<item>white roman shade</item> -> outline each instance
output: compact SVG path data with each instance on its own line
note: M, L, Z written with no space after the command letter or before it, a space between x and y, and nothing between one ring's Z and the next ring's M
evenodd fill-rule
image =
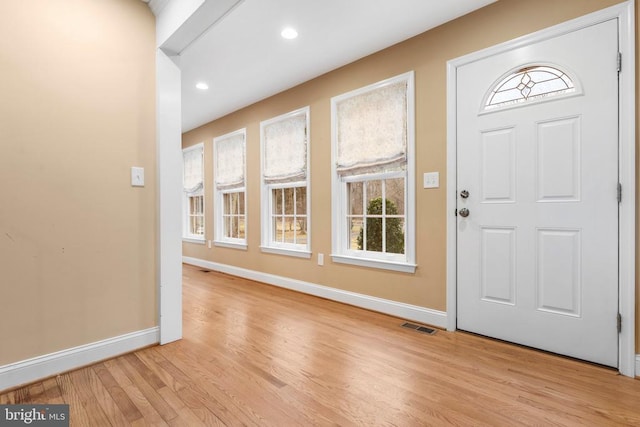
M243 187L245 183L245 136L244 131L223 136L215 139L214 144L216 156L215 173L215 182L217 190L222 190Z
M183 150L183 188L185 193L189 196L195 195L199 193L203 190L203 151L202 146Z
M263 177L265 183L276 183L297 181L306 179L307 169L307 116L305 110L303 112L286 117L282 119L264 123L262 127L263 131L263 148L264 152Z
M336 101L337 143L336 170L339 175L350 175L377 170L381 168L405 164L407 156L407 80L386 84L368 91L345 97Z

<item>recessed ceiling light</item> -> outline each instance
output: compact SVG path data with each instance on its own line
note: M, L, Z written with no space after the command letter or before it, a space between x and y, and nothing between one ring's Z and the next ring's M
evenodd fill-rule
M207 90L209 88L208 84L207 84L203 82L200 82L196 84L196 88L200 90Z
M287 27L282 30L281 35L284 38L289 40L294 39L298 37L298 33L295 29L291 27Z

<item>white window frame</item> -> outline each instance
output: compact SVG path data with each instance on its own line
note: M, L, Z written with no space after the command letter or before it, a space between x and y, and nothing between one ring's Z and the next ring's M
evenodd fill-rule
M310 160L310 107L307 106L285 114L264 121L260 123L261 135L260 141L261 145L261 250L262 252L306 258L311 258L311 211ZM264 179L265 159L265 145L264 128L270 124L290 118L291 117L305 114L306 124L306 178L295 182L279 183L266 183ZM273 190L280 189L292 188L295 187L306 187L306 205L307 239L306 244L297 244L280 242L276 242L274 238L272 226L273 200L272 194Z
M215 168L217 157L217 141L226 139L237 135L242 134L244 141L244 156L245 160L243 173L244 177L244 186L228 189L219 189L215 182L215 169L214 172L213 197L214 197L214 238L213 242L215 246L236 249L247 250L248 220L246 182L247 178L246 171L246 127L233 132L222 135L213 139L213 164ZM244 238L230 238L225 235L224 222L224 194L235 193L244 193L244 221L245 229Z
M414 71L407 73L331 98L332 127L332 195L332 252L331 257L334 262L395 271L414 274L417 267L415 263L415 94ZM338 103L346 99L379 89L385 86L396 84L403 81L407 83L407 116L406 166L404 171L377 172L347 177L339 175L337 169L337 137L338 125L337 107ZM347 189L347 182L357 182L363 180L396 178L403 175L405 179L405 254L377 253L351 250L349 241L350 231L350 225L347 220L349 205Z
M182 194L183 206L183 231L182 240L186 242L201 244L205 244L206 238L206 221L205 223L206 215L205 195L204 164L204 142L182 149L183 154L192 151L200 150L203 159L202 178L203 186L198 195L203 197L203 227L205 227L202 235L194 234L190 233L190 218L191 214L190 210L189 197L184 189Z

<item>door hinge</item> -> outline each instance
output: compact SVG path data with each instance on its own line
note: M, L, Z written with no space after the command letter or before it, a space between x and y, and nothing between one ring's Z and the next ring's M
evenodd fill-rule
M617 197L618 203L621 203L622 199L622 187L621 183L618 183L617 186Z
M618 333L621 333L622 329L622 317L620 313L617 313L617 320L616 318L617 325L617 329Z
M456 207L454 214L456 216L458 216L458 210Z
M622 53L620 52L618 52L617 57L617 72L620 73L622 69Z

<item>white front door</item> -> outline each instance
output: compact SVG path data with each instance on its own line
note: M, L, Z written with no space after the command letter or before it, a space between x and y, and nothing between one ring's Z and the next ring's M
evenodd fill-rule
M461 66L457 75L457 267L457 325L460 329L611 366L618 366L618 334L616 321L618 310L618 75L617 67L618 21L614 19L557 37L518 48Z

